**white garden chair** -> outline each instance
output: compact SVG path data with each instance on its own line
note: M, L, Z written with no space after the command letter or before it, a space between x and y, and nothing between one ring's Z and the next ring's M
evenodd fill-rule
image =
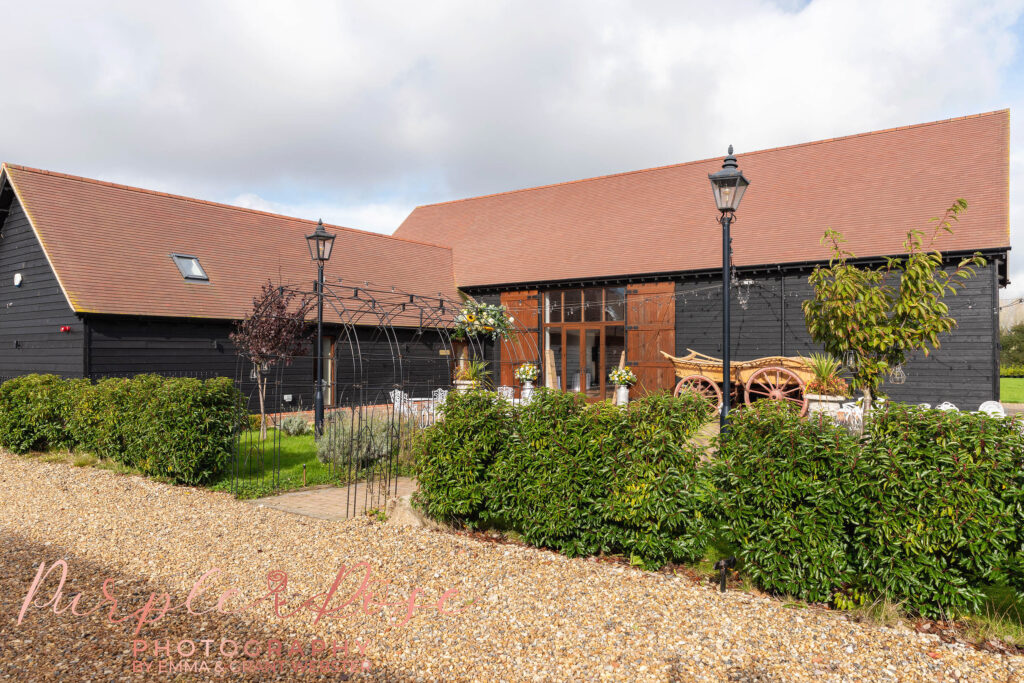
M959 409L953 404L949 402L943 402L937 406L937 409L941 411L946 411L959 412Z
M395 415L413 416L412 406L408 394L398 389L393 389L389 394L390 399L394 407Z
M436 420L443 406L447 399L448 394L448 390L441 388L431 391L431 398L429 402L430 422L436 421Z
M844 421L848 428L855 430L860 430L863 425L864 412L859 400L856 402L851 402L843 403L841 409L845 417Z
M1004 408L1000 402L996 401L986 401L980 405L977 412L983 413L995 417L1006 417L1006 413Z
M514 387L510 386L499 386L496 390L498 396L505 400L512 401L514 398Z
M931 409L931 405L932 404L923 402L918 404L918 407L925 409Z

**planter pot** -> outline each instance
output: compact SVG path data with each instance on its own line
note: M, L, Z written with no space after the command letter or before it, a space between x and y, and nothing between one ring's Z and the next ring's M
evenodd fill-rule
M812 413L823 413L834 416L837 416L841 409L843 403L847 402L851 399L841 396L806 393L808 401L809 411Z
M534 392L534 385L532 381L524 381L521 391L521 400L525 403L530 401Z
M628 404L629 400L629 385L616 385L615 394L615 401L616 405L623 406Z
M467 380L455 380L454 385L456 393L464 394L477 387L477 383L475 381Z

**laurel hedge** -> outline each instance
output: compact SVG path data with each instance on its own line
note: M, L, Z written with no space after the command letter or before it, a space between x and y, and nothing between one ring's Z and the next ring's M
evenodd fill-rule
M692 438L699 426L713 417L712 409L694 397L646 396L623 409L604 404L588 405L577 395L540 391L528 406L514 407L486 391L449 397L442 421L424 432L416 447L421 506L432 517L471 525L489 524L518 531L527 542L573 555L618 553L647 568L702 559L709 544L736 553L743 574L765 591L848 608L884 598L931 618L980 610L985 586L1005 583L1024 593L1024 441L1019 422L980 414L936 411L895 404L876 411L859 437L824 416L803 417L780 403L764 402L733 412L729 431L704 450Z
M451 394L443 408L444 419L425 432L416 446L420 506L432 517L474 526L485 523L516 530L531 544L556 549L571 556L604 553L622 553L639 565L654 568L671 561L694 561L703 556L711 531L704 509L705 494L697 465L702 450L688 442L699 427L711 417L714 409L698 397L649 396L634 402L626 409L603 403L588 405L581 396L540 389L528 405L514 407L488 391Z
M0 446L17 453L66 449L89 453L133 467L148 475L162 477L176 483L203 484L221 472L233 451L235 433L244 423L243 397L229 378L215 378L207 380L140 375L132 378L106 379L95 383L82 379L66 379L51 375L29 375L9 380L0 385Z
M876 412L859 440L825 418L803 419L784 406L766 402L735 414L727 438L718 440L719 453L709 472L715 486L716 514L724 540L735 547L745 573L764 590L849 607L882 597L900 603L913 612L936 618L980 609L986 584L1008 582L1023 589L1020 549L1024 534L1020 505L1024 488L1024 440L1017 422L980 414L937 411L896 404Z

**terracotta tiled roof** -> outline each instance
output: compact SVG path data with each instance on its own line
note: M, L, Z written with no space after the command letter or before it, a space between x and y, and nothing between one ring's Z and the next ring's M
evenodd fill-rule
M829 253L818 243L827 226L843 232L857 257L899 254L907 229L924 226L961 196L970 204L953 237L940 242L943 250L1009 247L1009 110L755 152L738 151L739 166L751 183L733 226L734 261L739 266L823 260ZM456 281L459 287L706 269L721 265L721 236L707 174L721 169L722 157L681 164L419 207L404 222L394 235L449 245L454 251Z
M266 279L311 290L316 274L304 237L315 229L315 222L13 165L3 167L25 209L66 294L76 312L231 319L243 317L251 308L252 299ZM333 254L326 268L325 281L361 285L367 280L383 289L393 288L410 293L459 300L453 285L451 251L445 247L336 226L326 227L337 234ZM170 257L171 252L197 256L209 277L209 284L185 281Z

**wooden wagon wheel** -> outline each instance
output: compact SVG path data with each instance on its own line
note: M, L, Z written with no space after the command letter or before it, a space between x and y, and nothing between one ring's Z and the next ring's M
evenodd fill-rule
M745 399L748 406L758 399L781 400L787 401L799 407L801 416L806 414L808 407L808 400L804 391L804 383L795 372L781 367L766 367L757 370L749 378L745 388Z
M716 406L716 410L721 410L722 404L722 392L719 386L711 380L701 375L691 375L680 380L675 387L674 396L678 396L684 391L690 391L695 392L710 401L714 401Z

